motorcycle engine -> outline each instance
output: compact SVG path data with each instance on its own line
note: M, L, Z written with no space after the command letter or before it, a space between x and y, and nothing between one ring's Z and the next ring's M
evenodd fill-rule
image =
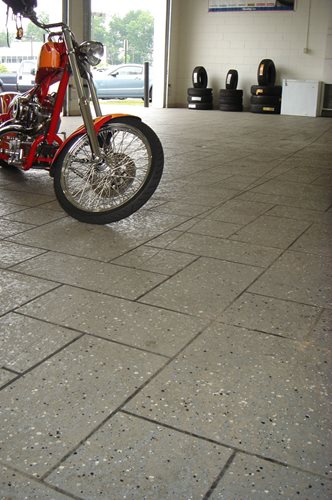
M24 167L25 162L36 136L47 130L51 119L56 97L56 94L49 95L43 100L43 104L40 103L38 96L29 94L17 95L11 102L9 109L12 125L16 124L22 126L22 132L13 133L9 132L1 138L0 153L5 153L9 158L5 160L9 165L13 165L20 168ZM53 155L52 146L41 144L36 151L44 156ZM49 149L44 151L45 147Z
M44 99L43 104L41 104L37 96L29 94L23 94L15 97L12 102L10 108L10 113L15 122L23 126L27 131L32 136L48 126L52 116L52 112L56 96L55 94L49 95Z

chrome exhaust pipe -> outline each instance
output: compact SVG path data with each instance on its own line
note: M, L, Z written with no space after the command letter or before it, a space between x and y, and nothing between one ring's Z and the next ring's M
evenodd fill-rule
M38 127L32 128L34 127L26 128L22 125L17 123L7 123L11 121L9 120L5 122L4 122L2 126L0 126L0 133L9 133L14 132L32 136L36 135L43 127L44 125L43 123L39 124Z

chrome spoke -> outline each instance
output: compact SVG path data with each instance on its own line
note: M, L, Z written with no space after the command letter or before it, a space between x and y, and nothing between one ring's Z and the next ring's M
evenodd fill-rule
M103 157L101 163L96 163L92 157L88 137L84 135L72 146L64 160L61 181L65 192L70 202L81 210L99 212L108 211L127 203L143 186L150 171L152 158L149 144L145 136L137 130L126 124L116 125L110 124L98 134L99 141Z

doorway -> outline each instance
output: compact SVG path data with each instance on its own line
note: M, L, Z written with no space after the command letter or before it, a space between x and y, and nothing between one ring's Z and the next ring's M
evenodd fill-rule
M128 103L133 101L129 101L130 96L134 95L131 86L144 76L138 76L139 68L132 65L138 65L142 66L145 62L149 62L149 79L152 95L152 106L160 108L167 105L168 44L168 25L170 0L124 0L120 2L113 0L106 3L102 0L91 0L91 38L103 43L105 47L105 55L97 77L101 81L103 69L105 78L99 85L104 86L104 96L116 96L111 87L121 86L128 89ZM122 82L115 82L124 74L126 79L122 78ZM109 92L105 90L106 85L110 87ZM142 105L142 99L135 103Z

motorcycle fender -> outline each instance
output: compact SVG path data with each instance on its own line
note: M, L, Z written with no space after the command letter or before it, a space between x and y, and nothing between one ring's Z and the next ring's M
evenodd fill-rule
M132 121L132 119L141 121L141 118L132 115L122 114L114 114L110 115L106 115L101 117L98 117L93 120L94 124L94 129L96 130L97 134L101 128L106 124L111 121L113 121L120 117L121 118L127 118ZM85 125L82 125L77 129L69 136L67 138L61 145L57 151L52 163L52 168L55 164L57 159L61 152L64 148L74 137L86 132L86 128Z

